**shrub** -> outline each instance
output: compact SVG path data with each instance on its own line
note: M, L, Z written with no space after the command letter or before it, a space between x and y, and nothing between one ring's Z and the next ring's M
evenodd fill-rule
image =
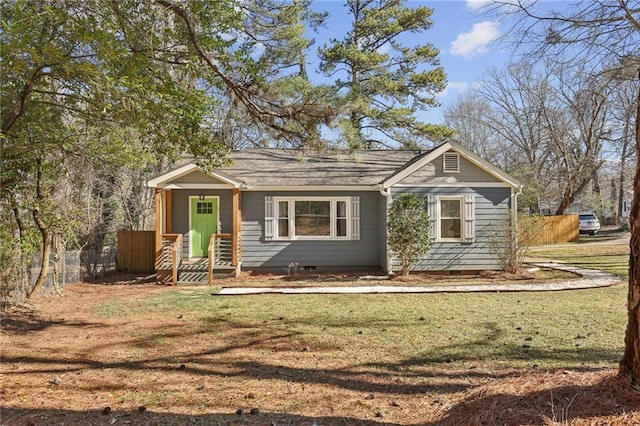
M430 221L426 211L424 199L415 194L409 193L401 194L390 206L388 221L388 243L390 248L401 261L401 274L408 275L410 269L417 259L428 252L431 244L429 235Z

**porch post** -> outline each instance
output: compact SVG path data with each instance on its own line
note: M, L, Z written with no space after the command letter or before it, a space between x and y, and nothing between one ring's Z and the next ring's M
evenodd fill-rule
M239 240L241 232L240 233L241 219L240 192L239 188L233 188L232 193L232 215L233 219L232 236L232 265L237 267L238 263L238 254L240 246L240 242Z
M155 191L155 264L157 269L161 266L162 260L162 205L162 189L156 188Z
M165 217L165 233L172 233L172 190L165 190L165 212L166 210Z

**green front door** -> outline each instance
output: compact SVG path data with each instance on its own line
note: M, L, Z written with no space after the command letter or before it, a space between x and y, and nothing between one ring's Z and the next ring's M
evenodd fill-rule
M218 197L208 197L201 199L193 197L190 202L191 227L190 236L190 257L208 257L208 247L211 235L217 233L218 213Z

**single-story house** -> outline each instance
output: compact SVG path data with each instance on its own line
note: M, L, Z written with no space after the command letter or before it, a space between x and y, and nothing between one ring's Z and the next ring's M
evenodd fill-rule
M516 218L517 198L521 185L517 180L456 142L447 142L427 152L400 150L374 150L349 153L318 153L295 150L257 148L233 151L231 165L206 173L193 162L184 162L147 183L155 189L156 211L156 268L176 280L187 280L189 270L205 274L203 280L211 280L217 269L279 271L292 268L310 270L381 270L389 272L399 269L399 263L387 246L387 212L394 199L402 193L410 192L422 195L433 226L423 232L429 232L433 241L431 250L413 266L415 271L471 271L501 269L498 261L488 248L492 235Z

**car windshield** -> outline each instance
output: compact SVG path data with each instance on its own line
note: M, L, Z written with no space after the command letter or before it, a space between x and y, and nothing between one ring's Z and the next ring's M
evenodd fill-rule
M597 220L597 218L592 214L587 214L585 215L579 215L579 219L582 220Z

